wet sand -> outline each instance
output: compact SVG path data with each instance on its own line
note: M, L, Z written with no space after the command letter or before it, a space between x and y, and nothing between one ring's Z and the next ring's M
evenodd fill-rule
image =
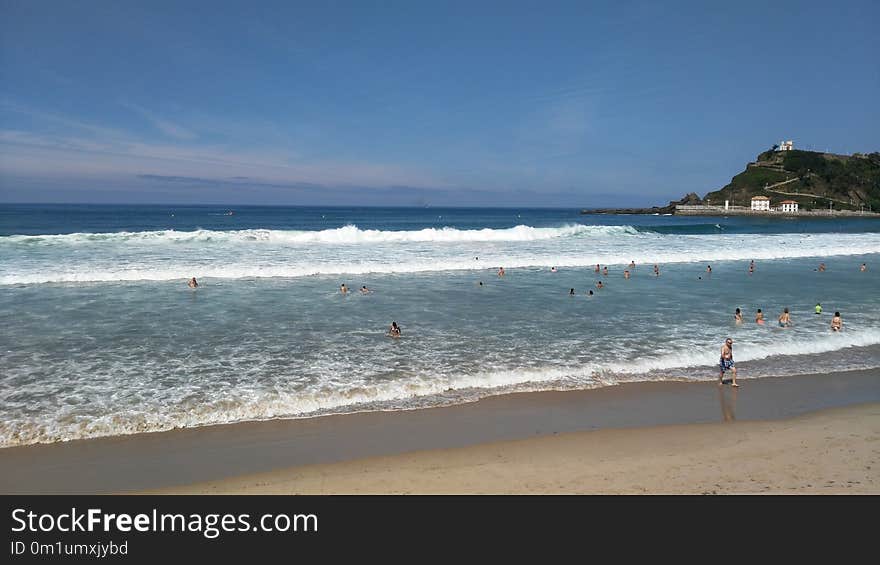
M254 422L52 444L0 449L0 493L109 493L158 490L169 492L518 492L878 492L877 440L880 433L880 369L831 374L742 380L740 390L707 382L634 383L586 391L519 393L488 398L471 404L409 411L354 414L294 420ZM696 471L707 473L714 482L698 479ZM431 480L431 476L447 477L446 482Z
M299 467L158 491L166 493L223 494L457 494L753 494L758 493L879 494L880 486L880 403L822 411L784 420L680 425L579 432L445 450L423 451L330 464Z

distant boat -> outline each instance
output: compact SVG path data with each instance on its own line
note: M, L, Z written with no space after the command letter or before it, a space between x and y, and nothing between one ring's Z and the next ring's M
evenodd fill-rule
M234 212L231 210L230 210L226 212L225 215L230 216L234 215Z

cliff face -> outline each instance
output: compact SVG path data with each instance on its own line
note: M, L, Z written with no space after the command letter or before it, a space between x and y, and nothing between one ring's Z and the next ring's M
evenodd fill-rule
M708 193L704 199L704 203L720 205L727 199L734 205L748 206L752 197L760 195L767 196L774 202L785 200L796 200L802 210L827 209L830 203L835 209L865 209L880 210L880 153L860 154L849 156L807 151L794 150L790 151L768 151L760 154L755 162L748 164L745 170L732 178L731 182L719 190Z

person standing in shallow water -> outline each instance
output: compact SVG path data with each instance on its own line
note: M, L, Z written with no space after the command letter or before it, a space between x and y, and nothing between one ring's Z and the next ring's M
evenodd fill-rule
M505 274L504 268L502 267L500 267L497 274L499 277L503 277Z
M735 313L735 323L738 324L742 324L743 322L743 317L740 308L736 308Z
M822 312L822 307L820 303L817 303L815 307L815 313L816 315L820 315Z
M764 319L764 315L762 311L763 310L759 308L757 311L756 315L755 320L758 325L762 325L765 323Z
M831 324L831 331L838 332L842 330L842 321L841 316L839 311L836 311L832 319Z
M785 328L791 326L791 322L789 310L786 306L783 313L778 317L779 326Z
M737 371L734 363L732 350L733 340L728 337L725 341L721 349L721 353L719 365L720 371L718 386L723 385L723 380L725 372L732 371L732 387L736 387L740 386L736 382L736 377Z
M190 288L196 288L199 286L197 282L195 277L192 277L188 282L189 289Z

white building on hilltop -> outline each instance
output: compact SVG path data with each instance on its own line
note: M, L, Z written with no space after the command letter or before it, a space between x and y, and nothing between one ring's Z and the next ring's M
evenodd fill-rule
M778 146L777 151L790 151L794 149L793 142L792 140L789 140L785 141L781 141Z
M751 210L756 211L770 211L770 201L769 197L765 196L756 196L751 199Z
M780 203L780 210L785 213L794 213L798 212L798 202L791 200L785 200Z

